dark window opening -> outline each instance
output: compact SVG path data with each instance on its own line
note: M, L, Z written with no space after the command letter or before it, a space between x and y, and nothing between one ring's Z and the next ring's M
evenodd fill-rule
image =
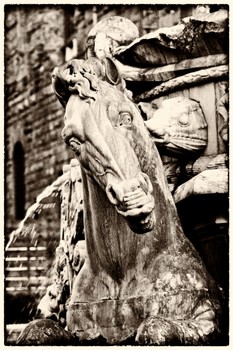
M22 144L18 141L15 145L13 154L14 172L14 181L15 203L15 217L18 221L19 220L23 219L25 214L25 184L24 179L25 165L25 161L24 150Z

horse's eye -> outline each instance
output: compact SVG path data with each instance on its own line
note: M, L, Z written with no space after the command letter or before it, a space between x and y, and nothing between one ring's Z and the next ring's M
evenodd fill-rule
M132 117L130 113L126 112L121 112L123 113L120 113L118 124L120 126L124 126L131 125L132 121Z

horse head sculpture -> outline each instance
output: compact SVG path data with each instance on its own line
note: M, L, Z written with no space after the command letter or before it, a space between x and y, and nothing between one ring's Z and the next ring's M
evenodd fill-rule
M136 344L170 345L175 344L189 345L210 344L218 334L221 311L219 291L192 245L184 235L172 196L168 188L164 174L162 163L155 145L146 127L139 111L130 98L112 60L107 58L101 61L94 58L86 60L74 60L53 71L53 85L56 94L65 109L63 139L73 150L81 164L84 201L84 219L87 256L84 264L76 277L67 314L67 324L69 330L76 333L81 340L93 340L101 336L106 339L106 344L119 344L133 338Z

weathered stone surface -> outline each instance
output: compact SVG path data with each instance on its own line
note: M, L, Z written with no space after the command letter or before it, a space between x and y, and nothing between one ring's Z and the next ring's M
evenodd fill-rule
M29 323L21 333L17 341L17 345L24 346L30 346L55 345L59 346L63 345L78 345L78 339L73 335L69 332L60 327L57 322L46 319L43 320L36 320Z
M14 104L7 115L9 118L9 126L12 126L7 137L7 141L11 137L9 152L11 156L12 146L17 138L24 140L24 144L26 148L27 156L30 155L27 159L27 167L33 159L33 164L38 163L38 173L32 169L25 169L29 175L27 182L27 203L31 203L36 197L40 190L50 182L51 176L56 176L61 169L63 162L67 160L69 156L65 147L55 140L60 137L60 132L56 134L52 131L52 137L43 137L51 131L61 126L61 120L59 121L62 112L56 112L57 108L53 98L48 95L48 99L44 99L42 77L50 75L51 66L51 62L57 62L52 60L53 53L50 52L51 61L47 60L47 67L45 63L46 58L41 56L41 52L38 47L38 52L32 52L32 72L24 72L20 53L16 55L12 55L15 45L12 41L13 45L6 52L10 54L8 67L11 67L12 74L11 79L12 83L10 87L11 93L9 97ZM52 14L53 9L48 9L52 13L43 19L43 14L38 17L40 21L37 21L37 16L31 16L27 23L31 26L29 36L32 39L29 44L37 43L41 40L40 29L40 23L42 22L41 32L47 37L52 33L50 43L55 46L64 41L60 38L54 41L54 34L57 30L49 29L48 36L45 32L50 25L59 28L58 34L63 31L61 23L63 23L63 12L60 12L57 17ZM34 69L37 63L38 59L45 64L40 69L41 75L39 78L40 90L35 91L38 87L26 89L27 94L23 93L23 87L25 88L25 82L22 80L15 82L15 77L22 77L24 73L28 76L36 76ZM90 25L89 21L87 25L87 16L81 17L77 16L72 20L76 21L77 31L79 33L85 34L86 27ZM18 47L22 49L22 41L18 39L16 33L19 28L13 27L17 20L10 21L11 30L11 40L18 40ZM14 195L13 191L9 190L7 196L9 203L9 214L13 209ZM139 19L140 16L128 12L134 12L130 9L124 9L125 13L129 19L132 14L135 24ZM12 178L12 160L10 159L6 169L10 175L9 186ZM25 109L23 109L22 97L21 92L27 98L29 90L29 106L25 103ZM54 157L50 159L51 154L47 154L46 147L48 144L51 151L55 154L56 164L54 164ZM41 169L41 158L45 158L46 177L43 166ZM42 128L43 122L47 125L50 119L49 128ZM28 125L33 124L35 129L30 132ZM44 73L42 70L45 66L48 71ZM30 88L34 83L34 77L31 81ZM42 105L49 107L42 110ZM27 7L27 13L31 11ZM74 11L78 12L77 6ZM36 13L35 7L32 12ZM36 133L40 127L41 131ZM13 213L10 218L13 220ZM29 31L25 31L26 36ZM195 62L191 60L191 65ZM225 133L227 127L227 123L224 132ZM27 46L24 53L28 50ZM32 25L36 22L36 26ZM79 47L83 46L79 43ZM211 131L211 135L215 133ZM213 144L212 139L210 143ZM39 33L33 33L35 31Z
M148 100L179 90L187 88L192 87L198 84L204 84L204 83L216 80L220 80L228 77L229 71L228 65L220 65L222 66L208 68L206 69L202 69L198 71L191 72L181 76L172 79L162 83L158 86L140 95L135 97L135 101L141 101Z
M227 168L223 169L215 169L205 170L200 173L177 188L174 193L174 199L176 203L190 196L201 194L228 193L229 191L229 171Z
M69 330L76 332L81 340L93 340L103 336L108 344L119 344L137 335L135 341L141 344L168 345L174 343L195 345L204 343L208 344L217 333L221 312L221 304L219 291L190 242L184 236L177 214L174 202L166 182L160 157L137 109L124 92L124 87L119 88L104 81L107 67L94 58L84 62L75 60L55 71L53 76L55 91L66 107L65 114L65 126L62 133L65 142L73 149L81 164L84 195L84 222L87 251L85 262L75 279L67 316L67 322Z
M229 60L227 54L214 54L216 55L211 55L189 59L186 59L176 63L163 66L159 67L141 68L123 64L119 61L116 60L116 64L119 70L121 75L125 80L130 81L144 82L148 81L153 82L156 84L167 81L176 77L182 74L187 73L193 70L207 68L227 64Z
M228 49L227 39L228 25L228 10L221 10L217 12L195 17L189 17L182 20L180 24L167 28L160 28L133 41L130 45L116 49L114 53L114 56L123 63L141 67L150 66L162 66L175 63L185 59L211 55L211 54L222 53L227 53Z
M111 56L117 47L122 45L126 45L130 43L139 36L139 32L137 27L132 21L127 18L122 17L118 16L114 16L103 19L96 24L91 30L88 34L87 41L87 57L94 56L100 58Z

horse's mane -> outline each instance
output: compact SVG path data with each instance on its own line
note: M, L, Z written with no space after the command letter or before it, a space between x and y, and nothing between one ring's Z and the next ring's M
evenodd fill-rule
M82 60L72 60L67 68L70 70L70 75L71 73L72 77L68 83L69 83L69 91L72 93L78 93L80 97L84 99L89 98L96 99L96 92L98 91L99 79L95 72L94 65L89 63L89 62Z
M122 91L132 102L132 93L126 89L125 81L121 78L117 68L113 60L109 58L107 58L100 60L94 57L92 57L87 60L75 59L71 60L68 64L66 64L53 74L53 85L55 92L64 108L71 94L78 94L80 98L97 100L97 94L100 90L99 88L101 84L103 85L107 83L109 87L117 86L118 90Z

